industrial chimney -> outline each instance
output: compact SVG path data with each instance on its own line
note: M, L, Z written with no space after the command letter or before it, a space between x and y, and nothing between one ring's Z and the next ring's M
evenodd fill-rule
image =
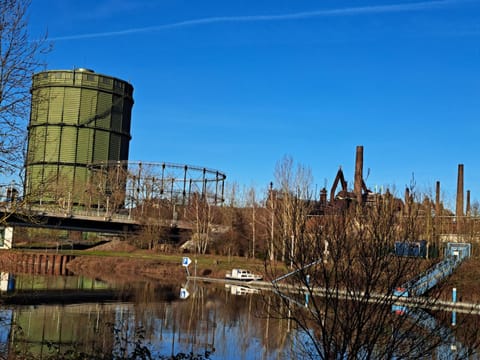
M466 206L466 213L465 211L466 216L470 216L471 214L470 196L470 190L467 190L467 191L466 195L467 193Z
M363 146L357 146L356 149L355 175L354 182L354 192L356 196L357 202L362 205L362 193L363 171Z
M437 181L436 184L436 189L435 208L435 216L437 217L441 215L440 190L440 181Z
M463 217L464 195L464 165L459 163L458 168L457 190L456 207L456 218Z

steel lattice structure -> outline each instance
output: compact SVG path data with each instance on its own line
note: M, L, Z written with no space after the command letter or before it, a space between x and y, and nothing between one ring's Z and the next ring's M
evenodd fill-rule
M222 203L224 199L224 183L226 175L216 170L203 167L170 163L165 162L159 163L124 161L112 161L108 162L97 162L88 166L93 175L92 178L100 187L104 188L107 196L112 195L115 191L124 194L124 207L133 207L141 203L153 200L165 200L175 204L184 205L188 204L193 196L198 196L215 205Z

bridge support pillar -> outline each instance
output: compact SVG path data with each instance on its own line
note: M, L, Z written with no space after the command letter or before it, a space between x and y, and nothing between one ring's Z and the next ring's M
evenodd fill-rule
M11 249L13 245L13 236L14 228L10 226L6 226L4 227L0 227L0 249Z

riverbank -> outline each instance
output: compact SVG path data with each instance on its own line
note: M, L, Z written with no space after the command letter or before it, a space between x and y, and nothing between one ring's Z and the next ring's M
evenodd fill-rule
M111 241L111 242L85 250L68 250L58 251L54 249L45 250L35 249L26 249L0 250L0 269L4 272L35 272L41 268L44 273L61 275L56 271L45 269L60 257L68 256L69 260L65 267L70 273L87 277L116 283L123 282L157 280L165 283L178 284L184 282L187 277L187 270L182 264L183 257L188 257L193 261L188 268L189 274L217 278L224 278L226 272L236 267L246 268L258 273L264 273L264 263L260 260L256 260L238 257L225 257L210 255L195 256L194 254L168 254L138 249L123 241ZM37 263L43 261L49 263L41 265Z
M191 254L166 254L140 250L123 242L114 241L88 250L68 252L74 258L67 263L66 267L71 273L110 282L121 282L146 281L153 280L168 284L178 284L186 281L188 275L186 269L182 264L182 258L188 256L193 261L188 268L189 274L203 277L223 279L226 272L234 268L244 268L263 275L265 280L270 280L265 270L265 265L262 261L238 257L225 257L213 255L207 255L195 256ZM451 277L447 278L434 292L443 300L449 301L452 297L452 288L456 288L458 301L480 303L480 260L477 256L464 261ZM0 256L0 266L3 271L14 272L14 261L12 257L15 251L1 251ZM22 255L30 251L21 251ZM43 252L36 250L36 254Z
M182 255L178 255L176 262L167 262L159 260L144 259L140 257L118 258L109 258L92 256L78 257L70 263L69 268L72 272L90 277L95 276L110 281L148 279L153 279L165 282L178 283L186 279L186 270L181 264ZM452 276L446 279L433 293L444 301L450 301L452 297L452 289L457 288L457 300L480 304L480 261L477 257L465 261ZM268 280L268 275L264 270L264 266L260 261L254 262L250 259L237 258L233 259L206 255L197 260L196 275L209 278L224 278L226 271L234 267L245 268L261 274ZM194 263L189 266L190 275L195 273Z
M152 260L132 257L126 258L109 258L93 256L86 256L78 257L71 262L68 267L73 273L109 281L137 281L141 279L148 279L177 284L186 280L186 270L181 264L181 255L179 255L177 263L166 263L159 260ZM452 289L456 288L458 301L470 302L480 304L480 261L476 259L471 259L464 262L456 272L439 286L433 293L443 300L449 302L452 298ZM202 261L198 261L196 272L193 263L189 268L190 274L206 278L216 278L223 279L227 270L234 266L246 268L261 274L268 279L268 275L262 269L262 263L252 265L251 261L238 259L230 262L223 258L202 256ZM229 267L228 264L236 264Z
M215 278L224 278L226 272L233 267L240 267L263 273L264 263L260 260L256 260L237 257L223 257L214 255L176 254L166 254L138 249L124 242L118 241L113 241L83 252L87 254L98 254L103 251L102 256L91 255L78 257L69 263L68 268L73 272L87 276L96 274L104 277L126 279L132 280L141 278L159 280L163 282L173 282L178 283L186 280L187 270L182 264L182 260L185 256L190 258L192 262L188 267L188 273ZM122 252L124 256L117 256L111 257L103 256L112 252Z

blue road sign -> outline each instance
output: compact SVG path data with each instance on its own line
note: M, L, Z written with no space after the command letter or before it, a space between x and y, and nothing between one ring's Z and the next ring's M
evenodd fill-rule
M182 265L185 267L188 267L192 261L191 260L189 257L183 257L182 261Z

